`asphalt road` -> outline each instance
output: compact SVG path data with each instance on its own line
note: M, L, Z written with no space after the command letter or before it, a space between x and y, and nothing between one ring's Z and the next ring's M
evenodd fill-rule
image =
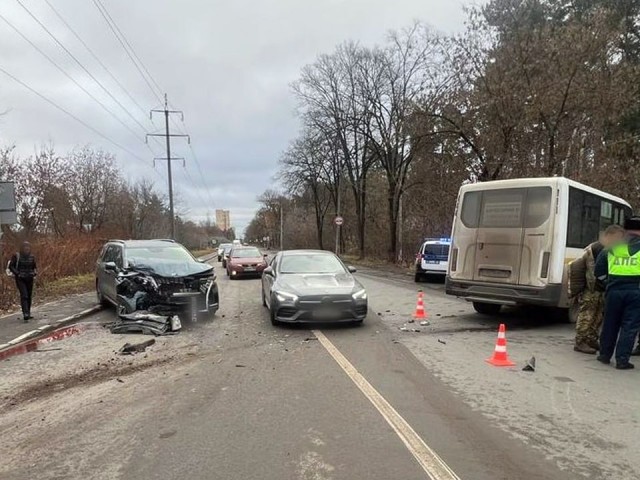
M526 332L542 345L550 337L566 335L570 327L551 323L536 327L534 319L519 320L519 313L495 319L480 319L461 301L444 297L440 286L425 285L431 325L416 334L398 331L414 308L416 285L401 278L364 270L359 276L369 290L372 311L362 327L321 328L273 328L260 302L259 280L220 281L222 308L214 321L188 325L178 336L161 338L145 354L121 358L112 354L123 342L138 339L112 335L96 326L83 335L54 344L62 350L25 354L0 364L0 453L0 478L23 479L81 478L86 479L340 479L510 479L636 478L637 469L627 461L637 444L638 428L620 443L592 442L597 469L580 457L588 447L576 441L576 432L542 410L549 397L548 374L524 374L518 369L497 370L482 361L491 353L497 322L506 320L522 338L509 341L519 358L526 349L517 347ZM531 415L552 431L551 439L541 438L541 430L527 423ZM578 371L550 385L582 385ZM564 391L558 390L554 408L562 414ZM93 319L105 322L113 313L107 310ZM540 402L522 400L546 391ZM638 407L630 395L624 408ZM598 455L611 458L609 462L597 460ZM584 359L579 356L577 364L584 369Z

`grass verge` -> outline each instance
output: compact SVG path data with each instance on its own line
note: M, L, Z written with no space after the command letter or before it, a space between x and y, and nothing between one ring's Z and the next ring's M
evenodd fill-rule
M211 254L217 251L216 249L203 249L201 250L191 250L192 255L193 255L197 258L210 254Z

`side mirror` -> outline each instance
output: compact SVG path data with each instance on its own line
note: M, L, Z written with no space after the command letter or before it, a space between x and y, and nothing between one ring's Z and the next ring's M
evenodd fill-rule
M118 270L116 263L111 261L112 262L106 262L104 265L105 270L111 272L117 272Z
M268 254L264 253L263 256L263 258L267 258L268 256Z
M268 266L263 270L263 274L267 275L272 276L274 275L273 268L274 267Z
M347 268L350 273L356 273L357 271L357 269L356 268L352 266L348 266Z

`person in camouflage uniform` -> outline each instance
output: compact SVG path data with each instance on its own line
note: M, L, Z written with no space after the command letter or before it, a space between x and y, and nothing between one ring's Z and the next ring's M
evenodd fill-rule
M604 248L608 248L624 239L624 230L618 225L611 225L601 233L599 241L593 243L586 248L582 256L570 263L569 286L570 294L578 304L578 312L576 324L576 332L574 350L582 353L595 354L599 349L598 339L604 316L604 287L597 282L594 271L597 257Z

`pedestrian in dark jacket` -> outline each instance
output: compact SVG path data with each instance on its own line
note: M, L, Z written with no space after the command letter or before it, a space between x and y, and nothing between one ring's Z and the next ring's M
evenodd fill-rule
M20 295L22 313L25 322L32 318L31 311L33 288L34 279L37 274L36 260L31 250L31 243L24 241L19 252L14 255L10 260L9 265L9 269L15 277L16 285Z
M616 369L629 369L635 367L629 361L636 337L640 328L640 217L626 218L624 227L628 235L625 242L602 251L596 260L595 273L597 279L606 284L605 303L605 315L600 340L600 351L597 360L608 365L615 351Z

